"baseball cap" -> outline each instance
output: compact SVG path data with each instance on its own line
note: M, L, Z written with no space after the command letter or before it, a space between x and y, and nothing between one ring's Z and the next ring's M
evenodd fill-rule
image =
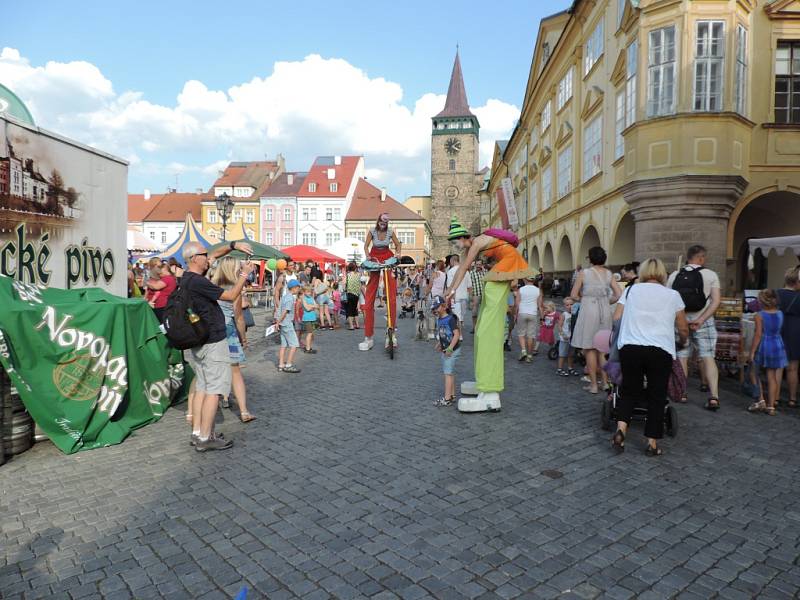
M287 288L291 290L292 289L296 287L300 287L300 283L296 280L290 280L287 285Z
M446 303L445 299L441 296L434 296L431 302L431 310L435 310L442 305Z

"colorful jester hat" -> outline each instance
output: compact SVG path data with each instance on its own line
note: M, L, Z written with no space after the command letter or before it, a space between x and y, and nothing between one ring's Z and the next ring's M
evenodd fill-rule
M471 237L470 232L461 225L458 221L456 217L452 217L451 222L449 228L448 236L448 240L451 241L461 238L467 237Z

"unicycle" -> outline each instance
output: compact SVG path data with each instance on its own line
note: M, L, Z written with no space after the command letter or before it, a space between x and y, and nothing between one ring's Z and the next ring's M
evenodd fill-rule
M392 325L392 318L391 303L389 295L391 293L389 285L389 272L394 269L398 261L396 257L393 257L382 263L378 263L368 260L363 262L362 267L368 271L381 271L383 279L384 289L386 296L387 320L387 329L386 336L388 344L386 349L389 355L390 359L394 360L395 350L395 331Z

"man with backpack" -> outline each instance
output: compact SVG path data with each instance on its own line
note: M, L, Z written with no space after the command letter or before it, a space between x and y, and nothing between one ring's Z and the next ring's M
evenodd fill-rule
M231 389L231 363L226 331L225 318L218 300L232 302L237 299L255 266L249 261L243 261L236 285L226 290L211 283L205 276L212 261L228 254L234 249L249 255L253 252L249 244L241 242L231 242L229 246L217 250L210 256L201 244L192 241L183 248L183 258L187 267L166 311L165 327L167 337L175 348L184 349L184 357L193 369L196 380L195 390L196 398L193 410L193 429L191 441L197 451L230 449L232 442L212 435L212 429L218 406L218 395L227 396Z
M710 395L705 405L706 409L715 411L720 408L718 389L718 371L715 359L717 336L714 319L714 315L720 303L721 297L720 282L717 274L704 266L706 261L706 248L700 245L692 245L687 252L687 264L679 270L671 274L668 281L668 287L678 291L685 305L686 316L689 323L689 343L677 352L685 373L688 375L688 360L694 349L702 362Z

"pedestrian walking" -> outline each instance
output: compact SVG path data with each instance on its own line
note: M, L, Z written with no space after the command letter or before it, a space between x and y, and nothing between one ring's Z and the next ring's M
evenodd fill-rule
M571 345L571 333L572 311L574 303L572 298L568 297L564 299L564 309L559 316L558 337L558 360L557 375L562 376L579 375L578 371L574 369L573 362L574 350Z
M313 289L311 285L306 285L303 289L303 295L301 299L302 313L302 330L304 334L304 352L311 354L316 354L317 350L313 348L314 333L318 318L318 307L315 301L313 293Z
M299 373L300 369L293 365L297 349L300 345L297 333L294 326L294 316L297 297L301 290L301 285L295 278L287 282L285 291L280 301L276 317L276 323L279 327L280 335L280 342L278 371L288 373Z
M786 369L786 374L788 389L788 405L791 409L797 406L798 384L798 367L800 363L800 268L792 267L785 272L784 288L776 291L780 309L783 314L783 326L781 332L787 355L788 363Z
M455 401L455 377L454 373L456 364L461 352L461 342L462 336L460 322L457 317L447 308L447 303L443 297L435 296L431 303L431 309L437 319L437 339L436 350L442 354L442 367L444 379L444 395L434 402L435 406L451 406Z
M537 344L540 322L540 316L544 311L543 299L539 289L535 284L533 276L523 279L524 285L518 289L519 305L517 310L516 329L521 350L520 352L519 361L533 362L533 356L538 355Z
M763 412L771 416L775 416L782 377L783 370L788 364L785 347L781 333L785 317L778 307L778 297L774 290L764 289L759 292L758 299L761 309L755 316L755 332L749 353L750 363L755 364L766 373L767 381L767 394L766 403L760 400L747 408L751 412Z

